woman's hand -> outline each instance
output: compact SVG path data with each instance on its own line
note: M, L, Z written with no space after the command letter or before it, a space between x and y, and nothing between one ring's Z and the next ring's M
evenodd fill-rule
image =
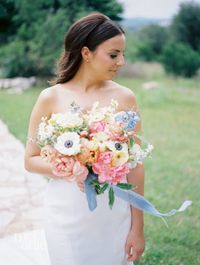
M77 180L76 182L79 188L83 193L85 189L84 190L85 186L84 181L82 180Z
M145 243L144 234L142 233L138 233L134 231L131 230L128 235L127 238L125 246L125 252L127 255L127 260L129 261L133 261L133 262L137 260L143 253L145 248Z

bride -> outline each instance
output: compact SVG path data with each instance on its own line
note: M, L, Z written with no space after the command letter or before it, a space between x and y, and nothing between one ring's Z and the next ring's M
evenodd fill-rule
M98 207L93 212L89 212L84 191L84 183L68 182L66 177L61 178L52 173L51 166L40 157L40 150L35 141L37 129L42 117L50 117L52 113L64 113L72 102L76 102L85 111L90 109L93 102L98 101L100 106L107 106L112 98L118 101L118 111L129 109L137 109L135 95L131 90L112 81L117 72L124 64L125 35L122 28L106 16L100 13L93 13L80 19L71 26L65 37L64 51L59 61L59 68L57 77L52 86L43 90L39 96L31 114L25 154L25 167L28 171L41 174L49 177L44 200L44 224L51 265L127 265L138 259L143 253L145 244L143 228L143 213L117 198L111 211L108 205L106 192L97 197ZM136 192L143 194L144 190L144 166L138 164L127 176L127 181L137 186ZM138 123L136 130L141 130L141 124Z

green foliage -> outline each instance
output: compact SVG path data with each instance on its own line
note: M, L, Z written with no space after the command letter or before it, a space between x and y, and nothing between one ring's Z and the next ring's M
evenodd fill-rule
M22 76L27 77L36 74L35 70L36 70L30 58L30 55L28 47L25 42L18 40L14 41L16 42L12 42L0 49L0 59L1 57L0 65L1 69L2 67L2 72L3 76L9 77L18 76Z
M114 0L94 0L96 1L90 0L86 0L86 10L89 8L95 11L98 11L103 13L110 17L112 20L119 21L122 19L120 15L123 11L123 7L118 1Z
M1 43L0 50L0 59L2 71L5 77L12 77L21 75L26 76L36 75L45 76L53 75L55 71L55 63L59 56L63 44L64 34L72 23L80 17L89 13L92 11L100 11L107 15L112 19L119 20L121 19L120 14L123 10L122 5L115 0L108 1L106 0L95 0L97 1L87 0L84 1L80 0L37 0L33 1L21 0L8 0L4 1L0 0L0 21L2 24L0 31L0 39Z
M109 206L111 210L114 204L115 199L115 195L112 187L110 187L109 192Z
M151 25L144 28L139 31L134 33L134 38L130 38L127 46L128 54L128 60L132 62L136 60L153 61L157 61L163 63L167 72L183 76L190 77L194 76L200 66L200 18L200 4L192 1L183 3L180 6L179 12L174 17L170 26L164 27L157 25Z
M136 33L132 30L127 29L126 32L126 47L125 54L127 62L132 62L136 60L137 58L137 52L138 38Z
M161 59L164 65L167 72L187 77L191 77L195 75L197 70L200 66L200 54L196 52L189 46L185 44L179 43L169 43L165 48L162 55L162 59Z
M155 54L153 50L153 48L151 42L148 40L144 41L139 42L139 43L137 47L137 58L140 60L149 62L155 60L156 55Z
M168 40L168 29L158 25L149 25L137 32L135 31L127 30L126 37L127 38L126 53L127 61L132 62L137 60L148 61L160 61L160 57L166 44Z
M66 15L64 10L61 10L60 12L47 16L45 21L39 28L36 23L34 30L34 38L29 41L29 45L31 53L30 56L33 63L36 67L37 71L37 75L48 76L52 75L55 71L55 63L56 59L58 59L63 43L64 34L69 26L70 25L68 20L66 20Z
M137 52L138 58L148 61L159 61L159 58L167 41L168 37L168 34L167 29L161 26L157 25L149 25L141 30L138 34L139 39L138 48Z
M132 190L134 187L135 186L129 183L118 183L117 186L122 189L128 190Z
M173 19L171 27L171 29L174 39L179 42L185 43L192 47L195 51L200 51L200 4L196 2L190 1L192 2L187 2L183 3L180 5L180 9L178 13Z
M0 44L6 43L13 34L16 34L17 28L17 24L15 23L14 22L12 18L15 16L17 11L15 6L14 4L14 0L0 0L0 26L1 24L0 31Z

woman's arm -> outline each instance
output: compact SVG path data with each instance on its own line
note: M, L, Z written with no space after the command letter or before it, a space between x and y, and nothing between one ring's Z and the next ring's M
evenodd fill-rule
M131 206L131 227L127 239L125 246L125 251L127 255L128 261L134 261L138 259L142 254L144 252L145 244L144 233L144 229L143 231L144 225L143 212ZM134 192L136 192L142 195L144 195L144 165L142 164L138 164L135 168L130 171L130 172L127 176L127 181L135 186ZM133 92L129 90L127 93L125 102L124 103L126 107L126 109L131 109L135 111L139 112L135 96ZM135 132L139 134L142 131L141 120L140 120L134 129ZM137 137L134 137L134 141L138 144L139 144L140 146L141 142Z
M137 187L133 190L136 192L142 195L144 195L144 175L145 177L144 170L144 165L142 164L137 164L137 166L131 170L127 177L127 181ZM143 227L144 223L143 218L143 212L131 206L132 220L131 226L131 230L136 233L143 233ZM134 130L136 133L136 134L141 132L142 128L141 123L141 119L137 124ZM136 137L134 137L134 141L138 144L141 145L141 141Z
M128 256L128 260L130 261L134 261L138 259L142 254L144 251L145 247L144 230L143 231L144 225L143 212L131 206L131 226L129 234L127 238L126 247L125 245L125 250ZM137 187L133 190L142 195L144 195L144 165L142 164L138 164L135 168L131 170L127 177L127 181ZM136 132L138 132L141 128L141 122L138 124ZM139 144L141 143L135 138L135 141Z
M52 173L51 169L50 164L43 160L41 156L40 155L40 148L37 146L36 139L37 130L42 117L46 117L49 118L52 112L53 106L53 94L50 88L47 88L41 92L33 108L30 118L28 131L26 147L25 149L24 164L26 170L34 173L38 173L46 176L55 178L56 176Z
M127 178L129 183L130 183L137 187L137 188L134 189L134 192L136 192L142 195L144 195L144 165L142 165L138 164L128 175ZM135 232L136 233L143 233L144 220L143 219L143 212L131 206L132 219L131 226L131 231Z

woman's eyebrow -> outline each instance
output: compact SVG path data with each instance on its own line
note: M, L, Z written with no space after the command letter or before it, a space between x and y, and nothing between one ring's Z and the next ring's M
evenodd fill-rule
M110 49L110 51L121 52L120 50L116 49ZM124 51L125 50L121 51L124 52Z

